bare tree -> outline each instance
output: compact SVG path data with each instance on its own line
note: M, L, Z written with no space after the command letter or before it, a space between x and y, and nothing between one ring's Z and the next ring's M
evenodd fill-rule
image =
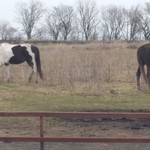
M60 32L60 31L62 27L61 22L57 13L57 10L55 6L53 9L49 11L47 17L46 18L46 22L48 33L52 36L53 40L58 40L58 39Z
M102 38L104 40L119 40L121 37L121 32L123 29L125 24L124 23L125 19L124 21L124 17L123 13L124 15L123 11L124 13L124 8L115 6L111 6L107 7L108 8L102 10L102 31L103 29Z
M46 25L47 23L49 33L51 34L54 40L58 40L59 35L61 34L63 39L63 40L67 40L70 33L72 29L72 25L74 20L74 16L75 16L73 7L65 5L59 5L58 7L54 7L48 14L48 15L46 19Z
M4 22L0 24L0 35L2 40L7 40L7 31L9 23L8 22Z
M56 8L57 13L61 22L60 21L61 33L64 40L67 40L70 33L71 32L74 19L75 16L73 7L71 6L64 5L60 5L60 6Z
M48 39L48 36L47 31L44 25L40 25L42 26L37 28L34 30L33 38L36 39L40 40L44 40Z
M59 14L60 12L60 17L62 26L61 33L63 37L64 40L67 40L68 36L70 33L72 29L74 20L75 18L74 10L73 7L69 6L62 5L61 7L60 5L60 10Z
M80 41L81 39L81 31L79 25L79 24L76 17L75 16L75 20L73 24L72 30L70 34L70 40L75 41Z
M149 40L150 38L150 1L149 3L145 3L145 7L141 10L143 11L140 10L139 14L140 12L140 18L139 23L143 34L146 40Z
M126 24L124 29L122 33L123 37L126 41L133 41L139 38L139 35L141 31L141 28L139 24L141 15L140 13L140 9L139 6L135 6L137 7L133 7L130 9L125 11L124 15L125 17L125 24Z
M86 42L87 41L92 37L95 30L99 24L100 20L99 22L98 15L99 13L96 7L96 3L92 0L85 1L81 0L79 0L77 3L77 7L78 19L80 26L84 34L85 38Z
M24 2L22 2L18 3L16 9L16 13L17 17L16 18L19 24L20 23L22 26L23 30L26 34L28 39L31 39L31 34L36 23L40 20L43 15L45 11L44 7L43 9L43 4L39 1L32 0L29 4Z
M15 28L10 26L7 31L8 40L12 40L16 38L17 38L15 34L17 33L17 29L15 29Z
M11 40L16 38L17 31L18 30L13 27L7 22L2 22L0 25L0 32L1 40Z

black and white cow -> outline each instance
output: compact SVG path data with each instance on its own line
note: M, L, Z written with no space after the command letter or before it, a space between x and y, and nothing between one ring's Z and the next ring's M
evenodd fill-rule
M7 43L3 43L1 44L0 45L0 66L5 65L7 69L7 81L11 80L10 79L9 70L9 64L18 64L22 63L26 61L28 65L32 68L32 71L29 77L28 81L30 82L34 73L36 73L37 77L39 75L42 80L43 78L41 67L40 56L39 49L37 47L30 44L15 44L17 45Z

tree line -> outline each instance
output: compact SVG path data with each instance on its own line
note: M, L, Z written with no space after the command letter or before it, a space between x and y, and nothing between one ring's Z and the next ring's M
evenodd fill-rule
M17 4L15 10L16 18L15 16L16 21L21 28L21 31L19 31L14 27L13 27L7 22L0 22L0 39L3 40L22 39L27 38L25 39L53 40L58 41L56 40L68 41L66 40L77 41L102 40L106 41L119 40L131 41L140 40L150 40L150 2L146 3L142 6L137 5L130 8L126 8L122 6L107 6L99 10L95 1L93 0L77 0L75 7L67 5L61 5L54 7L46 9L42 1L37 1L33 0L28 2L21 2Z

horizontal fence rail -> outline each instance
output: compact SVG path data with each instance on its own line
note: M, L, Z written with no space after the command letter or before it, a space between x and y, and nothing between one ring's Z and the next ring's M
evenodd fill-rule
M51 117L68 118L72 118L87 119L91 119L108 118L115 118L117 119L122 118L126 118L130 119L128 118L145 119L150 119L150 113L138 113L134 112L136 113L124 112L118 112L120 113L116 112L0 112L0 117L41 117L39 116L46 117Z
M102 137L91 137L93 138L87 137L0 137L0 141L9 142L13 142L11 141L16 142L61 142L59 143L64 142L70 142L87 143L150 143L150 138L123 138L117 137L119 138L114 138L106 137L108 138Z
M103 118L120 119L124 118L131 119L150 119L150 113L138 113L120 112L121 113L113 112L68 112L0 112L0 117L32 117L39 118L39 123L40 127L39 132L40 133L38 137L26 137L20 136L22 137L17 137L13 136L9 137L0 136L0 141L9 142L40 142L40 150L44 150L44 142L82 142L87 143L85 142L92 143L150 143L150 138L122 138L118 137L114 138L108 137L44 137L44 118L50 117L67 118L86 119L98 119Z

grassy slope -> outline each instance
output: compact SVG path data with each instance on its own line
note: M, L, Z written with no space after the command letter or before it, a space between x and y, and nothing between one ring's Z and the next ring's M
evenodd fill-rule
M113 88L109 88L107 87L105 92L103 95L99 96L90 96L72 95L67 93L67 91L62 91L54 88L54 87L38 85L29 85L9 84L5 84L0 86L0 111L101 111L107 109L112 110L139 111L149 111L150 109L150 94L137 91L134 86L125 84L123 85L119 84L114 86Z

